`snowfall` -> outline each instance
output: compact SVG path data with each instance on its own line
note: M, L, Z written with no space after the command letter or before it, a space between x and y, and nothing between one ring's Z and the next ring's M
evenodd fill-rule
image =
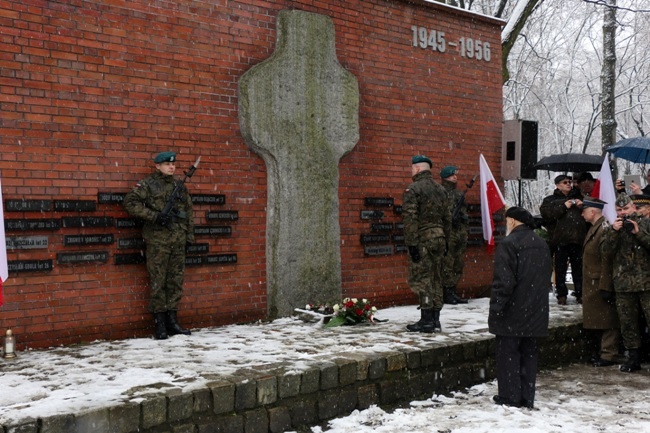
M488 299L472 299L468 305L444 306L441 317L443 332L439 334L404 333L404 326L416 320L420 314L413 305L379 310L376 317L387 321L371 326L323 328L322 324L305 322L296 317L279 319L272 322L194 330L191 336L176 336L164 341L142 338L117 341L97 341L89 344L19 352L17 358L10 360L0 359L0 425L15 425L21 420L70 413L79 413L128 401L141 401L153 393L175 388L186 391L202 388L216 377L229 375L241 370L290 363L297 372L305 369L312 362L350 352L375 353L437 342L483 339L487 336ZM642 371L629 374L619 372L617 366L601 368L575 364L557 370L541 371L538 376L535 409L521 409L495 405L491 397L497 393L495 380L449 395L437 395L390 410L373 406L311 429L313 433L452 432L544 432L581 433L605 431L609 433L650 431L650 365L644 364ZM551 321L580 320L582 307L574 302L562 307L556 305L550 293Z

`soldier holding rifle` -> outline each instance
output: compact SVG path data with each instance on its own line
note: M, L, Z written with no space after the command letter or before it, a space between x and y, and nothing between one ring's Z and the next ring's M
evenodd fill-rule
M153 174L141 181L124 197L124 205L129 215L144 220L143 235L146 245L146 264L150 279L151 297L150 308L154 315L155 332L154 338L161 340L177 334L190 335L190 331L182 328L177 321L177 309L181 299L184 274L186 246L194 242L194 231L192 201L185 185L186 180L192 176L198 165L200 157L186 174L183 180L179 181L174 178L176 167L176 152L161 152L154 159L156 170Z

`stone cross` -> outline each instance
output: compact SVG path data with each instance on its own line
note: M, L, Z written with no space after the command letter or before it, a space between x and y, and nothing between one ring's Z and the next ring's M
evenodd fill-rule
M283 10L278 14L276 49L271 57L247 71L239 81L239 116L241 132L247 145L265 160L268 176L268 193L266 243L268 311L270 319L292 315L294 308L304 308L307 303L326 302L339 302L341 297L340 239L338 181L338 163L341 157L352 150L359 138L358 112L359 94L357 79L339 64L336 57L334 25L330 17L296 10Z

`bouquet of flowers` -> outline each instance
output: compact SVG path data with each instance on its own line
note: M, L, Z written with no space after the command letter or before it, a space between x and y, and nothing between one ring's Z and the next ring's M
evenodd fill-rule
M367 299L344 298L341 305L337 304L332 307L333 312L335 315L326 323L325 327L333 327L345 325L355 325L360 323L367 322L374 324L374 315L378 309L371 305Z

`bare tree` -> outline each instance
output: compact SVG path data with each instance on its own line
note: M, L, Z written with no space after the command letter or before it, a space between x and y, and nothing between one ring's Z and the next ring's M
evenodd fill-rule
M604 9L603 28L603 56L601 78L602 118L601 134L602 146L603 151L608 146L615 143L616 139L616 129L617 125L616 118L615 90L616 84L616 31L617 27L616 18L616 0L609 0Z

